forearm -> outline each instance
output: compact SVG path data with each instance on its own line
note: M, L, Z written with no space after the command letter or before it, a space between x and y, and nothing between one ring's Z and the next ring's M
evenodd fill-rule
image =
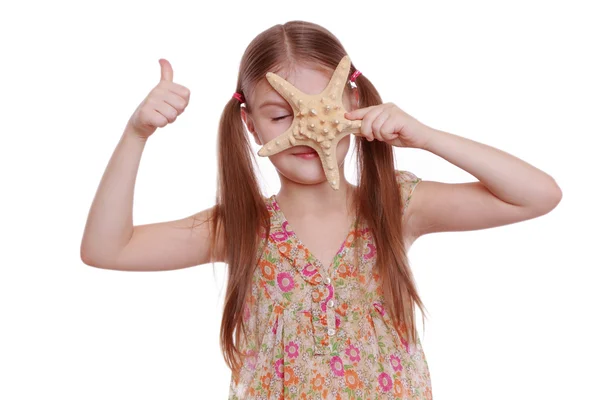
M115 259L121 250L129 241L133 232L133 222L132 218L134 187L141 157L147 139L143 139L135 134L127 125L125 130L109 161L101 180L90 209L81 244L81 258L87 263L92 263Z
M428 140L423 149L432 152L474 176L496 196L505 202L521 206L538 208L548 206L561 197L561 190L551 176L530 164L508 153L485 144L481 143L456 135L426 126L428 133Z

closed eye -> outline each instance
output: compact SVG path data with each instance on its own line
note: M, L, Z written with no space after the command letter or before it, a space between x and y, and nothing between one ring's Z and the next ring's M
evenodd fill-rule
M284 116L270 119L273 121L275 121L283 119L289 117L289 115Z

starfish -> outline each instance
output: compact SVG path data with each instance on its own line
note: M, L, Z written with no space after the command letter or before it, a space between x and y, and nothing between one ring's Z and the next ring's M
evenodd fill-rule
M327 86L319 95L309 95L301 91L275 73L267 72L266 77L271 86L289 103L293 110L294 116L291 126L282 134L264 145L258 152L258 156L270 156L292 147L302 145L311 147L318 153L327 179L334 191L339 189L339 172L336 155L336 148L340 140L349 134L360 134L361 120L350 121L344 117L346 111L342 102L344 86L350 69L350 58L346 54L336 68Z

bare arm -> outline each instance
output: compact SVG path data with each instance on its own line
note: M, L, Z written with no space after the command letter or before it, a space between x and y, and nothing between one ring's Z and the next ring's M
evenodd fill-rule
M132 214L134 187L142 153L147 140L135 134L134 130L128 124L105 170L90 209L83 236L80 251L82 261L88 265L103 266L114 264L120 251L126 246L133 234Z
M510 154L490 146L457 135L426 127L430 139L424 149L436 154L475 176L480 181L453 184L431 181L422 181L414 191L411 206L407 208L408 229L414 238L434 232L464 231L484 229L506 225L538 217L548 213L560 203L563 193L553 178L545 172Z
M129 242L121 251L111 269L143 271L159 271L180 269L211 262L210 255L210 239L209 235L211 222L208 220L215 208L210 208L185 218L177 220L136 226L134 227L133 234ZM213 261L220 262L224 261L222 240L217 245L220 250Z
M90 209L81 244L80 255L83 262L87 265L109 269L146 271L157 270L177 269L210 262L210 224L208 220L213 212L212 208L179 220L137 226L133 226L132 215L134 188L142 152L148 139L158 127L162 127L172 122L183 112L189 101L189 90L183 86L173 83L173 71L167 60L161 60L161 80L136 110L127 124L122 136L107 166ZM218 251L215 261L222 261L222 252ZM221 239L216 246L219 251L223 245Z
M126 129L110 160L93 201L88 217L80 249L82 261L88 265L100 268L119 270L140 271L154 271L180 269L210 262L210 225L208 218L212 215L213 207L182 219L157 223L133 226L132 215L134 187L139 164L146 140L142 139ZM219 251L215 262L223 260L222 251ZM221 240L218 248L222 247Z

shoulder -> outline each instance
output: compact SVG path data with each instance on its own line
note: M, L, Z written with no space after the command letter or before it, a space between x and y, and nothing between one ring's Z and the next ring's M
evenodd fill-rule
M416 183L421 180L417 175L410 171L406 170L395 170L395 174L397 183L399 184L403 184Z
M413 172L406 170L395 170L396 182L399 188L401 197L402 207L402 229L405 242L405 247L408 249L416 239L416 237L411 219L412 208L408 206L410 205L416 188L422 179Z
M404 205L404 210L408 207L414 191L416 187L422 180L422 179L412 172L407 170L395 170L396 181L401 191L402 200Z

